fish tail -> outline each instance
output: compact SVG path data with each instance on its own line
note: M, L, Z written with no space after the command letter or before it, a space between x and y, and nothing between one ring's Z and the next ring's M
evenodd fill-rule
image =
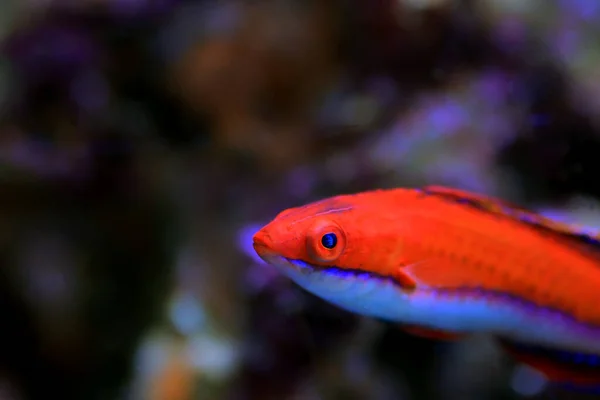
M537 370L545 376L553 387L568 391L600 395L600 354L584 353L554 349L540 346L502 340L501 343L505 350L516 360Z

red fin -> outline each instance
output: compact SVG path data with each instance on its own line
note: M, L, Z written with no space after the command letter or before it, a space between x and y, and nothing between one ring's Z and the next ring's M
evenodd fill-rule
M514 358L521 363L526 364L539 371L546 376L548 380L555 384L564 385L577 389L590 390L594 392L600 391L600 354L588 354L550 349L533 345L526 345L503 340L500 342L503 348Z
M527 225L541 232L555 237L555 238L568 241L575 245L578 245L580 249L594 252L596 256L600 256L600 234L593 235L585 231L584 227L579 227L555 221L542 216L526 209L502 200L487 196L466 191L440 186L428 186L423 189L423 192L429 195L437 196L446 200L473 208L483 212L512 219Z
M401 329L410 334L421 337L429 339L441 340L448 341L452 341L459 340L465 335L455 333L437 330L431 328L427 328L419 326L409 325L402 325Z
M391 277L403 288L408 290L412 290L416 288L417 284L415 280L404 270L404 266L400 266L392 272Z

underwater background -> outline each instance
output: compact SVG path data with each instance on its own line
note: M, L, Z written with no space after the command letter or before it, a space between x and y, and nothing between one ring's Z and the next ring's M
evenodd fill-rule
M510 359L484 336L455 343L437 342L404 334L397 325L353 315L306 293L259 260L251 246L252 233L282 210L328 196L377 188L439 184L499 196L556 218L600 229L600 2L596 0L264 0L260 1L92 0L1 0L0 13L0 399L265 400L493 400L585 398L569 394L549 392L542 376Z

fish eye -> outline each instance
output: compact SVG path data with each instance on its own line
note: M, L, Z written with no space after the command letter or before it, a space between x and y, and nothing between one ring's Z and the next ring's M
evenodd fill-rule
M330 232L323 235L321 239L321 243L325 248L329 249L333 249L337 244L337 237L335 233Z
M316 263L331 264L342 255L346 246L346 239L345 234L341 227L335 222L329 219L323 218L315 221L306 232L306 247L309 257Z

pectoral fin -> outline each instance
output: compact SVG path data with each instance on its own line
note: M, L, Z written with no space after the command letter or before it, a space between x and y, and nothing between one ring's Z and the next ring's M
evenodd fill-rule
M391 276L394 281L404 289L408 291L412 291L416 288L417 284L413 277L406 270L405 266L401 265L392 272Z

